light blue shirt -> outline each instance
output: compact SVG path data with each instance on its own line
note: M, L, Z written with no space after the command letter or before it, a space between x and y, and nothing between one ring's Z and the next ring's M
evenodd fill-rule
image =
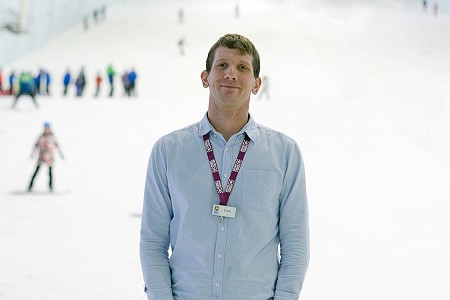
M149 161L145 189L141 229L140 250L141 263L148 299L165 300L210 300L214 299L235 300L298 299L309 263L309 228L304 166L299 148L295 141L283 134L257 124L251 116L245 127L227 141L211 126L206 115L202 121L164 136L155 143ZM251 141L228 202L229 206L237 207L235 218L222 218L212 215L213 204L219 204L219 197L214 184L202 136L208 132L210 138L224 188L246 132ZM169 259L168 253L169 245L173 251Z

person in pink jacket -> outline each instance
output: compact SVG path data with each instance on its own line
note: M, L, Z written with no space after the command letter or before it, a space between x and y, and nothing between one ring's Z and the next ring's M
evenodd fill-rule
M49 190L53 191L52 173L52 169L54 161L54 152L57 148L62 159L65 159L56 140L51 130L50 123L46 122L44 124L44 132L39 136L31 154L31 159L34 155L34 154L38 149L38 159L36 168L34 173L29 184L28 191L31 192L32 190L34 181L36 176L39 171L42 164L47 164L49 171Z

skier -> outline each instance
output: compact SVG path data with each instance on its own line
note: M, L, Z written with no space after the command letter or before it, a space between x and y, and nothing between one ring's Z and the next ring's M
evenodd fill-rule
M45 73L45 91L47 96L50 96L50 90L51 80L51 76L49 72L48 71L44 71Z
M93 17L96 25L98 23L99 19L99 12L96 8L93 12Z
M89 28L89 19L87 15L83 16L83 27L86 32Z
M3 75L1 67L0 70L0 95L3 94Z
M102 79L100 72L98 72L95 79L96 84L96 88L95 97L98 97L100 90Z
M41 95L50 95L49 91L50 81L50 75L46 70L42 69L41 68L36 78L36 89L38 94Z
M106 18L106 6L104 6L106 5L102 6L100 11L103 22Z
M128 94L129 98L131 96L136 96L135 87L137 75L134 69L135 68L132 68L128 75L129 89Z
M130 89L129 72L126 70L125 70L122 76L122 83L124 90L124 96L126 96L130 97Z
M184 20L184 10L180 8L178 12L178 19L180 24L182 24Z
M433 12L435 16L437 16L439 11L439 6L437 2L434 2L433 7Z
M113 96L114 88L114 77L116 73L114 68L113 68L112 64L110 64L107 69L108 78L110 85L110 92L109 96L111 97Z
M63 81L64 87L64 91L63 93L65 97L67 95L68 87L71 81L71 76L70 71L68 68L64 76Z
M37 174L42 164L47 164L49 171L49 181L48 185L50 191L53 191L53 185L52 170L54 159L54 149L58 149L61 158L64 159L64 157L56 140L51 130L49 122L44 122L44 132L39 136L31 154L31 158L33 158L35 151L39 150L37 165L34 173L29 184L28 193L32 191L34 181Z
M29 95L32 99L33 103L35 104L36 108L39 108L35 98L36 92L35 82L33 78L30 73L24 72L22 72L19 78L19 91L13 103L12 108L14 109L18 101L18 98L23 95Z
M182 36L178 41L177 43L179 48L180 54L182 57L185 53L184 49L185 41L185 40Z
M76 95L77 97L81 97L83 94L84 89L86 84L86 78L84 70L84 68L82 68L77 78L75 83L76 87Z
M14 94L14 90L15 78L15 73L13 69L10 73L9 78L10 87L9 94L12 95Z
M263 99L264 95L267 99L268 100L270 100L269 87L269 81L267 76L263 76L262 78L261 91L260 89L259 99Z

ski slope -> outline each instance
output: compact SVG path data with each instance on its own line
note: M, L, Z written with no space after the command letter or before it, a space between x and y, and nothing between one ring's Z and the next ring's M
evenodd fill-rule
M257 122L286 133L298 141L305 158L311 227L311 260L301 300L345 300L450 299L450 243L448 238L450 198L450 68L449 17L423 12L420 6L400 1L324 1L255 0L239 1L240 17L235 18L235 2L212 0L170 1L129 0L109 11L107 20L85 32L81 26L73 28L40 49L4 67L4 75L11 69L37 71L42 65L53 74L52 97L38 96L39 110L25 97L19 101L16 110L11 110L12 97L0 97L0 299L12 300L27 299L64 300L145 299L138 252L140 217L147 160L154 142L162 135L200 120L207 109L208 90L202 88L200 78L210 46L224 33L237 32L247 36L254 42L261 55L261 75L270 79L270 100L253 97L250 110ZM45 167L37 177L34 194L20 194L27 186L37 161L29 157L36 138L41 132L44 121L50 121L66 159L57 158L54 170L55 194L46 193L47 176ZM119 93L109 99L105 80L99 99L94 97L94 75L100 71L103 75L111 62L120 73L134 66L138 72L137 98L127 99ZM62 97L62 76L67 67L77 74L82 66L86 67L88 82L86 97ZM180 57L177 42L181 36L186 39L185 55ZM184 10L184 23L178 23L179 8ZM117 81L116 92L122 91Z

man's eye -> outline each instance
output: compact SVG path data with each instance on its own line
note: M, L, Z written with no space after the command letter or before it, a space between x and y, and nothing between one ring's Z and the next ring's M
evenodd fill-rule
M240 65L239 68L241 70L248 70L249 68L248 67L244 65Z
M216 66L219 68L225 68L226 66L226 64L225 63L221 63Z

